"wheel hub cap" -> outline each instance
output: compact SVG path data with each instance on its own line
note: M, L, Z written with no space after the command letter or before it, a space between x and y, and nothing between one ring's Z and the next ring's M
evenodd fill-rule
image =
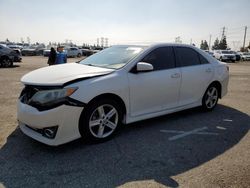
M90 117L89 124L89 128L92 135L98 138L104 138L112 134L116 128L118 124L118 113L116 109L111 105L107 104L99 106L95 109Z

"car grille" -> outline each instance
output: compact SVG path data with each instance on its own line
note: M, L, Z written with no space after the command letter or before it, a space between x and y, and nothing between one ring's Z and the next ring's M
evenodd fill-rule
M233 58L235 57L231 55L227 55L225 57L229 58Z

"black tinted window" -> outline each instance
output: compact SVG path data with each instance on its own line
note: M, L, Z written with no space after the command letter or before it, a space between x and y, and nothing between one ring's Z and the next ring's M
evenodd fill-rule
M200 59L200 63L203 64L208 64L209 63L207 59L206 59L201 55L199 55Z
M181 66L186 66L199 65L200 63L199 57L197 52L194 50L190 48L184 47L176 47L176 53L178 61L178 65Z
M161 47L157 49L156 49L151 52L146 56L143 58L142 62L144 62L152 64L154 68L154 70L161 70L165 69L174 68L175 66L175 59L173 49L172 47Z

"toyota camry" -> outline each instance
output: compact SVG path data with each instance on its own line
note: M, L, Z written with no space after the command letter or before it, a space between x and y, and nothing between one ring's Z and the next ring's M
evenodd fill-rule
M76 63L70 63L41 68L25 75L20 79L24 86L18 101L18 123L23 133L36 140L46 144L56 146L77 139L81 137L87 140L96 141L104 141L112 137L117 131L122 124L126 124L175 112L182 110L199 106L206 111L210 111L215 108L219 99L226 95L229 76L229 69L227 65L217 60L205 52L193 46L180 44L157 44L149 46L125 45L113 46Z

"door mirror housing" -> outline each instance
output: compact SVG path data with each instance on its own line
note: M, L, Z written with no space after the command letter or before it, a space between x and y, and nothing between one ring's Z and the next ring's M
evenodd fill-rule
M138 62L136 66L137 73L138 72L145 72L152 71L154 69L152 64L151 64L144 62Z

